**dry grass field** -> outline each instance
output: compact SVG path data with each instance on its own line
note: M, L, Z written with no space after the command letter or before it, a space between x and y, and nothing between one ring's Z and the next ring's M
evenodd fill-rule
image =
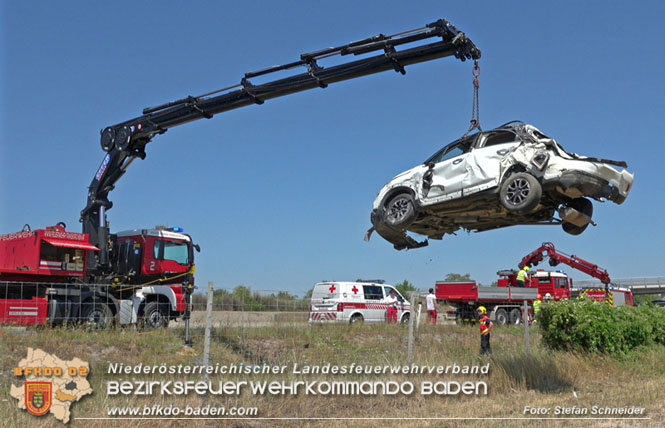
M418 330L413 361L418 365L490 365L489 375L368 375L346 376L285 374L281 375L211 375L209 380L273 380L289 382L293 380L356 380L412 382L417 385L424 381L486 381L489 388L487 396L424 396L416 392L410 395L341 396L333 395L254 395L247 391L240 396L126 396L108 396L105 389L108 381L131 380L201 380L201 375L129 375L107 374L109 363L142 364L201 364L203 351L203 329L194 329L194 349L189 351L182 348L184 332L181 328L144 332L128 329L97 332L59 329L3 329L0 344L1 392L0 427L56 427L64 425L50 416L34 417L16 407L16 401L9 396L9 384L16 380L10 370L25 356L27 347L40 348L63 359L78 357L91 363L90 382L95 393L72 405L72 427L257 427L290 426L325 427L390 427L460 427L471 426L502 427L665 427L665 348L656 348L635 352L619 359L606 356L551 352L540 347L537 329L532 330L531 353L525 354L523 330L516 328L495 329L492 336L493 358L478 358L479 341L477 328L448 325L434 327L424 325ZM322 365L328 363L339 366L351 364L401 366L407 363L408 329L402 326L372 325L327 325L310 327L300 323L275 327L240 328L220 325L214 329L211 348L211 363L222 365ZM258 416L246 419L210 420L85 420L107 416L107 408L119 406L151 406L155 404L185 406L257 407ZM524 406L551 408L558 406L583 408L636 406L644 407L647 419L632 420L582 419L525 419ZM387 420L273 419L266 418L396 418ZM440 420L421 420L416 418L449 418ZM495 418L486 420L465 418Z

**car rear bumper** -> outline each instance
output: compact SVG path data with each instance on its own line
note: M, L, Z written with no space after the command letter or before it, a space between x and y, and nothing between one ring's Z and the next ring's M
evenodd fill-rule
M615 171L614 177L608 179L586 172L580 171L568 170L561 173L557 178L543 182L545 186L556 187L558 191L569 197L590 197L596 199L606 199L619 204L623 203L627 197L633 182L633 175L624 170L620 173Z

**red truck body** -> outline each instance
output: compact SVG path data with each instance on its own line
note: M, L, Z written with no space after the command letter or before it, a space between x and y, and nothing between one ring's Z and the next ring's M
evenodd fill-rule
M573 282L564 273L539 270L532 274L525 287L517 287L516 279L517 271L501 271L497 273L502 277L498 280L497 286L487 287L480 286L474 281L437 281L435 291L436 298L456 308L456 318L458 322L475 322L477 307L485 306L491 319L500 325L520 323L524 317L523 310L524 300L532 311L532 303L540 293L543 297L548 293L556 300L566 299L570 298L570 288Z
M622 306L634 306L633 295L630 289L615 288L613 287L606 292L604 288L584 289L580 289L580 297L587 297L602 303L606 303L613 307Z
M99 251L99 249L89 243L89 239L87 234L67 232L63 226L60 225L41 230L25 231L0 236L0 281L29 281L33 280L42 281L61 282L73 278L82 278L86 276L87 264L86 251Z
M129 272L126 276L97 284L87 270L90 254L101 251L89 242L88 234L67 232L63 223L54 226L36 230L28 230L0 236L0 324L35 325L90 321L106 325L114 320L121 324L132 324L148 318L155 326L167 325L168 321L185 313L187 306L187 287L193 284L193 245L189 236L167 229L136 230L119 233L114 240L116 257L112 261L117 272Z

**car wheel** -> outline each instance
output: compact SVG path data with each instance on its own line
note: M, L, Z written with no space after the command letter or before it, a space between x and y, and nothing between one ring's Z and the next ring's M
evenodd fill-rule
M142 322L144 328L155 329L168 327L170 310L170 305L157 302L149 302L145 307Z
M407 227L415 218L415 213L413 197L408 193L401 193L391 199L386 206L385 213L385 220L388 225L392 226Z
M510 323L513 325L518 325L521 323L522 319L522 314L520 309L515 308L511 310L510 315Z
M500 200L503 206L509 211L526 213L532 211L539 204L542 193L542 188L537 179L530 174L526 173L516 173L509 176L502 185L500 191Z
M576 198L571 201L568 206L574 209L591 218L593 214L593 204L589 199L585 198ZM588 225L581 226L577 226L571 223L564 222L562 225L562 229L567 233L573 235L579 235L584 232Z
M90 328L102 330L107 328L113 321L113 314L110 308L100 299L94 299L85 303L82 306L81 318L82 322L86 324Z
M359 324L364 322L364 319L362 315L360 314L355 314L351 316L350 320L350 324Z
M403 315L401 321L402 324L408 324L410 319L410 315L411 314L407 313Z
M508 317L507 312L503 309L497 309L495 317L497 325L502 326L506 325L508 322Z

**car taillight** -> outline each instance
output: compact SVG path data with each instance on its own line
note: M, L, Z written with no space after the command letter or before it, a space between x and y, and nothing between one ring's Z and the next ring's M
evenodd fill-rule
M337 307L337 311L339 312L343 312L343 303L338 303Z

